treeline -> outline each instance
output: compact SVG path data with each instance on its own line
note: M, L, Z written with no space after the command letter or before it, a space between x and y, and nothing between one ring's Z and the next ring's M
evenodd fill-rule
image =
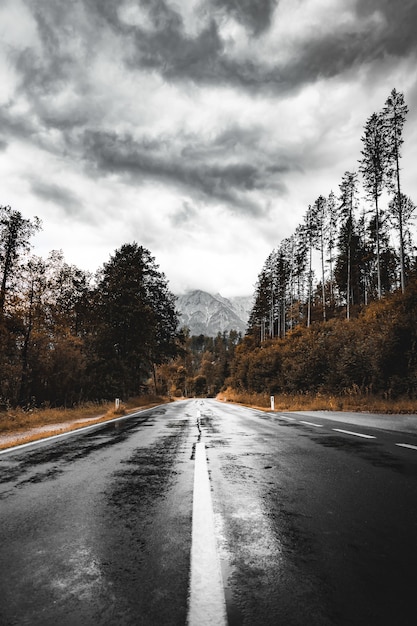
M404 294L409 273L416 268L416 247L413 239L412 222L416 206L402 190L400 161L403 142L403 130L408 109L402 94L393 89L381 112L372 114L366 122L362 138L362 149L358 170L345 172L340 183L338 194L320 195L307 209L302 222L291 236L283 240L268 257L259 275L255 293L255 303L250 317L249 328L251 334L258 334L262 342L268 338L281 337L299 324L311 325L312 321L344 316L348 319L358 314L362 307L400 288Z
M157 385L156 389L158 394L174 397L193 397L216 396L224 386L226 380L230 377L232 364L234 360L236 347L242 342L242 336L240 332L234 331L220 333L215 337L201 335L191 337L185 329L181 353L174 359L167 363L160 365L157 369Z
M31 238L42 227L38 219L26 220L19 211L0 205L0 406L70 406L88 400L127 399L152 386L157 393L175 396L214 396L227 385L242 391L278 393L360 393L417 397L417 258L412 223L416 207L401 187L401 151L407 108L402 94L393 89L381 111L370 116L365 125L358 171L344 172L338 194L320 195L308 208L300 226L269 255L259 275L246 337L232 331L214 337L191 337L184 331L179 332L175 298L149 250L135 243L122 245L94 275L66 263L61 252L53 251L46 260L30 254Z
M19 211L3 205L0 214L0 406L70 406L88 400L103 400L117 397L126 398L136 395L152 380L155 385L155 373L158 365L176 356L180 343L175 299L149 250L135 243L122 245L96 274L92 275L66 263L61 252L53 251L46 260L29 254L31 238L40 227L39 219L26 220Z
M357 317L350 320L337 318L324 322L315 322L308 327L301 324L281 338L270 339L260 342L259 336L248 334L236 349L230 377L226 384L239 391L278 394L320 393L341 395L350 394L374 395L389 399L405 396L412 398L417 398L417 274L410 276L405 295L400 291L368 305Z
M320 196L308 207L303 220L292 236L285 240L269 255L259 276L247 336L237 348L227 384L237 391L280 394L369 394L390 398L402 396L417 397L417 257L412 222L416 206L402 191L400 162L403 131L407 110L403 95L394 89L380 112L371 114L365 125L358 171L345 172L339 186L339 193Z

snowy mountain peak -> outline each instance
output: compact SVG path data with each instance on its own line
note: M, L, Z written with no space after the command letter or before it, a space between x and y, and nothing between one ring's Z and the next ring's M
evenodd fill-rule
M180 326L189 328L191 335L198 335L215 336L219 333L228 332L234 330L244 333L246 329L248 319L252 303L252 297L223 298L220 294L213 295L207 292L200 290L194 290L182 295L178 297L177 306L180 316Z

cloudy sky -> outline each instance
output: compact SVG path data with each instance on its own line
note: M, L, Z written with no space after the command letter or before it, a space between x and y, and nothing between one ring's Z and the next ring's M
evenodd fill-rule
M228 296L250 294L267 254L300 223L307 208L319 195L337 191L343 172L357 168L364 122L372 113L380 110L393 87L403 92L409 108L402 159L404 191L417 203L417 0L0 0L0 203L21 211L25 217L40 216L44 230L35 237L35 253L45 256L52 249L63 249L66 261L94 272L124 243L135 241L150 249L175 294L197 287Z

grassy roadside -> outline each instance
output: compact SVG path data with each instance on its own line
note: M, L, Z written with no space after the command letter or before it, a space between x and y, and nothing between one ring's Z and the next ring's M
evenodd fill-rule
M364 412L382 414L417 414L417 400L402 398L393 400L357 393L336 396L320 394L306 394L294 395L278 394L274 396L275 411L310 411L319 410ZM230 388L218 394L217 399L226 402L232 402L264 410L270 410L271 406L269 394L238 392Z
M72 409L36 409L29 411L24 411L19 408L0 413L0 449L5 449L17 445L34 441L58 434L71 431L85 426L108 421L124 415L137 409L143 409L168 402L169 398L148 395L132 399L125 403L121 403L117 411L113 403L89 403Z
M100 404L90 403L71 409L36 409L32 411L25 411L18 409L0 413L0 450L81 428L85 426L108 421L132 412L137 409L143 409L171 401L167 398L149 395L144 395L124 403L116 410L113 403ZM403 398L394 400L356 394L343 396L317 395L282 395L274 395L275 403L275 410L284 412L322 410L362 412L385 414L417 414L417 401ZM248 393L240 393L232 389L228 389L218 394L217 399L224 402L232 402L270 412L270 394Z

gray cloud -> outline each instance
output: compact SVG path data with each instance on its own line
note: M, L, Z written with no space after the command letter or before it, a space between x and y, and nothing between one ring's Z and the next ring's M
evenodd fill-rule
M126 61L127 65L130 69L139 68L146 68L150 70L158 70L167 80L191 80L197 83L213 84L230 80L227 70L222 64L223 46L216 23L212 20L195 38L186 36L181 27L175 22L171 22L166 28L153 32L146 31L142 29L136 29L133 36L134 46L134 51Z
M373 0L361 0L356 4L357 20L355 25L336 30L324 37L319 35L303 42L303 53L295 63L290 64L287 69L288 74L295 71L297 81L306 82L317 76L330 77L378 60L386 60L387 56L402 57L411 54L416 57L417 47L417 40L415 36L415 25L417 21L417 5L414 1L402 3L401 11L390 1L381 2ZM369 20L365 31L364 18L377 14L382 18L378 24Z
M75 0L70 3L59 3L49 0L24 0L36 23L39 46L29 46L14 49L11 54L20 82L18 93L29 95L34 106L47 109L47 97L58 95L70 87L73 92L85 96L88 92L88 82L85 78L91 61L94 57L100 34L91 18L91 13L86 3L87 14L83 10L83 0Z
M61 54L59 50L52 52L48 51L49 45L46 50L44 48L42 55L29 46L15 54L15 67L20 77L20 93L26 93L36 97L60 91L67 81L73 79L73 70L75 66L74 60L65 55Z
M14 112L10 104L0 106L0 131L3 135L3 137L10 137L25 138L36 133L36 126L32 119L28 118L28 116L21 113Z
M277 0L258 0L254 3L253 0L215 0L214 5L223 8L238 21L245 26L255 35L257 35L265 31L271 24L275 9L278 3Z
M355 5L357 21L322 33L308 30L286 66L271 66L270 58L262 60L262 34L271 24L277 4L276 0L263 0L255 4L247 0L215 0L215 9L194 36L188 35L180 11L163 0L142 0L141 5L147 9L151 27L122 21L117 3L110 0L77 0L69 6L45 0L27 0L27 5L34 15L41 44L40 53L28 48L14 53L16 68L20 76L20 91L26 93L32 109L30 115L13 114L11 105L0 108L0 123L5 141L12 136L25 137L52 151L57 147L74 155L81 153L88 164L102 174L113 172L129 176L135 183L149 178L185 187L192 192L221 200L255 214L262 209L253 201L253 191L273 189L280 195L287 193L282 174L300 167L303 160L299 154L268 154L263 141L266 130L262 126L245 128L234 125L222 130L209 142L197 136L185 137L179 132L174 136L136 139L127 131L122 134L106 129L106 117L102 121L93 113L88 84L92 85L94 77L85 75L88 59L108 33L129 44L121 47L127 69L153 70L171 81L190 80L197 84L229 85L258 94L266 90L272 95L280 95L321 78L333 77L390 54L394 57L417 52L413 28L417 20L417 4L411 0L403 2L399 11L387 0L362 0ZM242 59L227 52L220 34L217 11L231 14L258 37L260 54L254 60ZM47 146L41 134L51 128L61 131ZM60 94L68 90L74 98L58 98L59 105L54 104L50 94ZM367 19L376 12L383 18L373 24ZM70 53L73 37L77 37L76 55Z
M86 88L83 73L97 48L106 41L106 30L122 42L125 66L129 71L146 70L159 73L167 81L191 81L196 84L223 84L257 93L261 91L280 95L322 78L333 77L390 55L395 58L411 54L416 55L417 43L413 26L417 23L417 5L415 0L401 1L401 10L390 0L358 0L355 6L357 19L355 23L320 32L316 29L307 29L288 62L271 66L271 58L262 58L263 34L271 24L277 4L276 0L216 0L207 16L204 26L194 35L187 34L181 12L163 0L143 0L139 3L146 9L152 27L123 21L119 13L119 5L112 0L77 0L70 5L44 0L25 0L35 18L42 47L39 54L29 47L16 55L16 67L21 76L21 89L35 98L34 107L42 95L57 92L70 83L76 92L83 93ZM226 49L219 28L219 11L233 15L257 37L259 53L255 59L241 58ZM365 18L377 13L383 18L378 26ZM83 123L84 119L71 115L66 122L76 124ZM51 123L65 124L64 115L58 119L57 114ZM68 45L76 37L76 52Z
M361 1L356 4L357 20L353 25L337 27L332 31L321 32L313 29L307 30L291 61L282 66L278 63L271 69L270 58L263 60L260 54L256 60L241 59L226 53L214 13L203 29L193 38L186 33L181 15L161 0L155 3L143 2L150 10L153 28L148 30L142 26L122 23L112 4L96 2L95 8L106 20L109 26L122 36L130 39L134 47L125 60L129 69L144 68L159 72L167 81L188 80L203 84L226 84L251 91L260 90L283 93L320 78L336 76L361 65L383 58L387 53L397 57L416 52L414 25L417 21L417 6L413 0L401 4L401 12L388 0L381 3L374 0ZM272 0L255 3L245 0L217 0L217 6L226 10L259 35L270 25L276 3ZM364 29L364 18L377 11L384 17L384 23L377 27L371 22ZM260 36L258 49L262 50L262 40Z
M415 34L415 28L417 13L417 6L415 0L402 0L401 5L391 0L356 0L355 10L359 24L363 19L376 14L383 16L385 22L383 33L382 41L386 44L389 51L395 54L403 54L410 50L415 50L417 46Z
M204 150L200 147L196 154L192 148L178 149L174 137L172 143L169 139L137 141L127 134L119 135L113 132L86 131L84 135L84 152L86 160L102 174L115 173L129 176L137 182L150 178L185 187L191 192L198 193L208 198L220 199L250 213L258 214L264 209L245 196L245 193L263 187L261 173L256 166L241 158L228 164L227 160L204 158ZM170 151L162 150L161 146L172 144ZM209 146L206 154L210 154Z
M80 200L74 192L66 188L56 184L47 183L39 178L32 177L31 182L31 188L33 193L40 198L56 205L63 209L69 215L82 215L83 206Z

